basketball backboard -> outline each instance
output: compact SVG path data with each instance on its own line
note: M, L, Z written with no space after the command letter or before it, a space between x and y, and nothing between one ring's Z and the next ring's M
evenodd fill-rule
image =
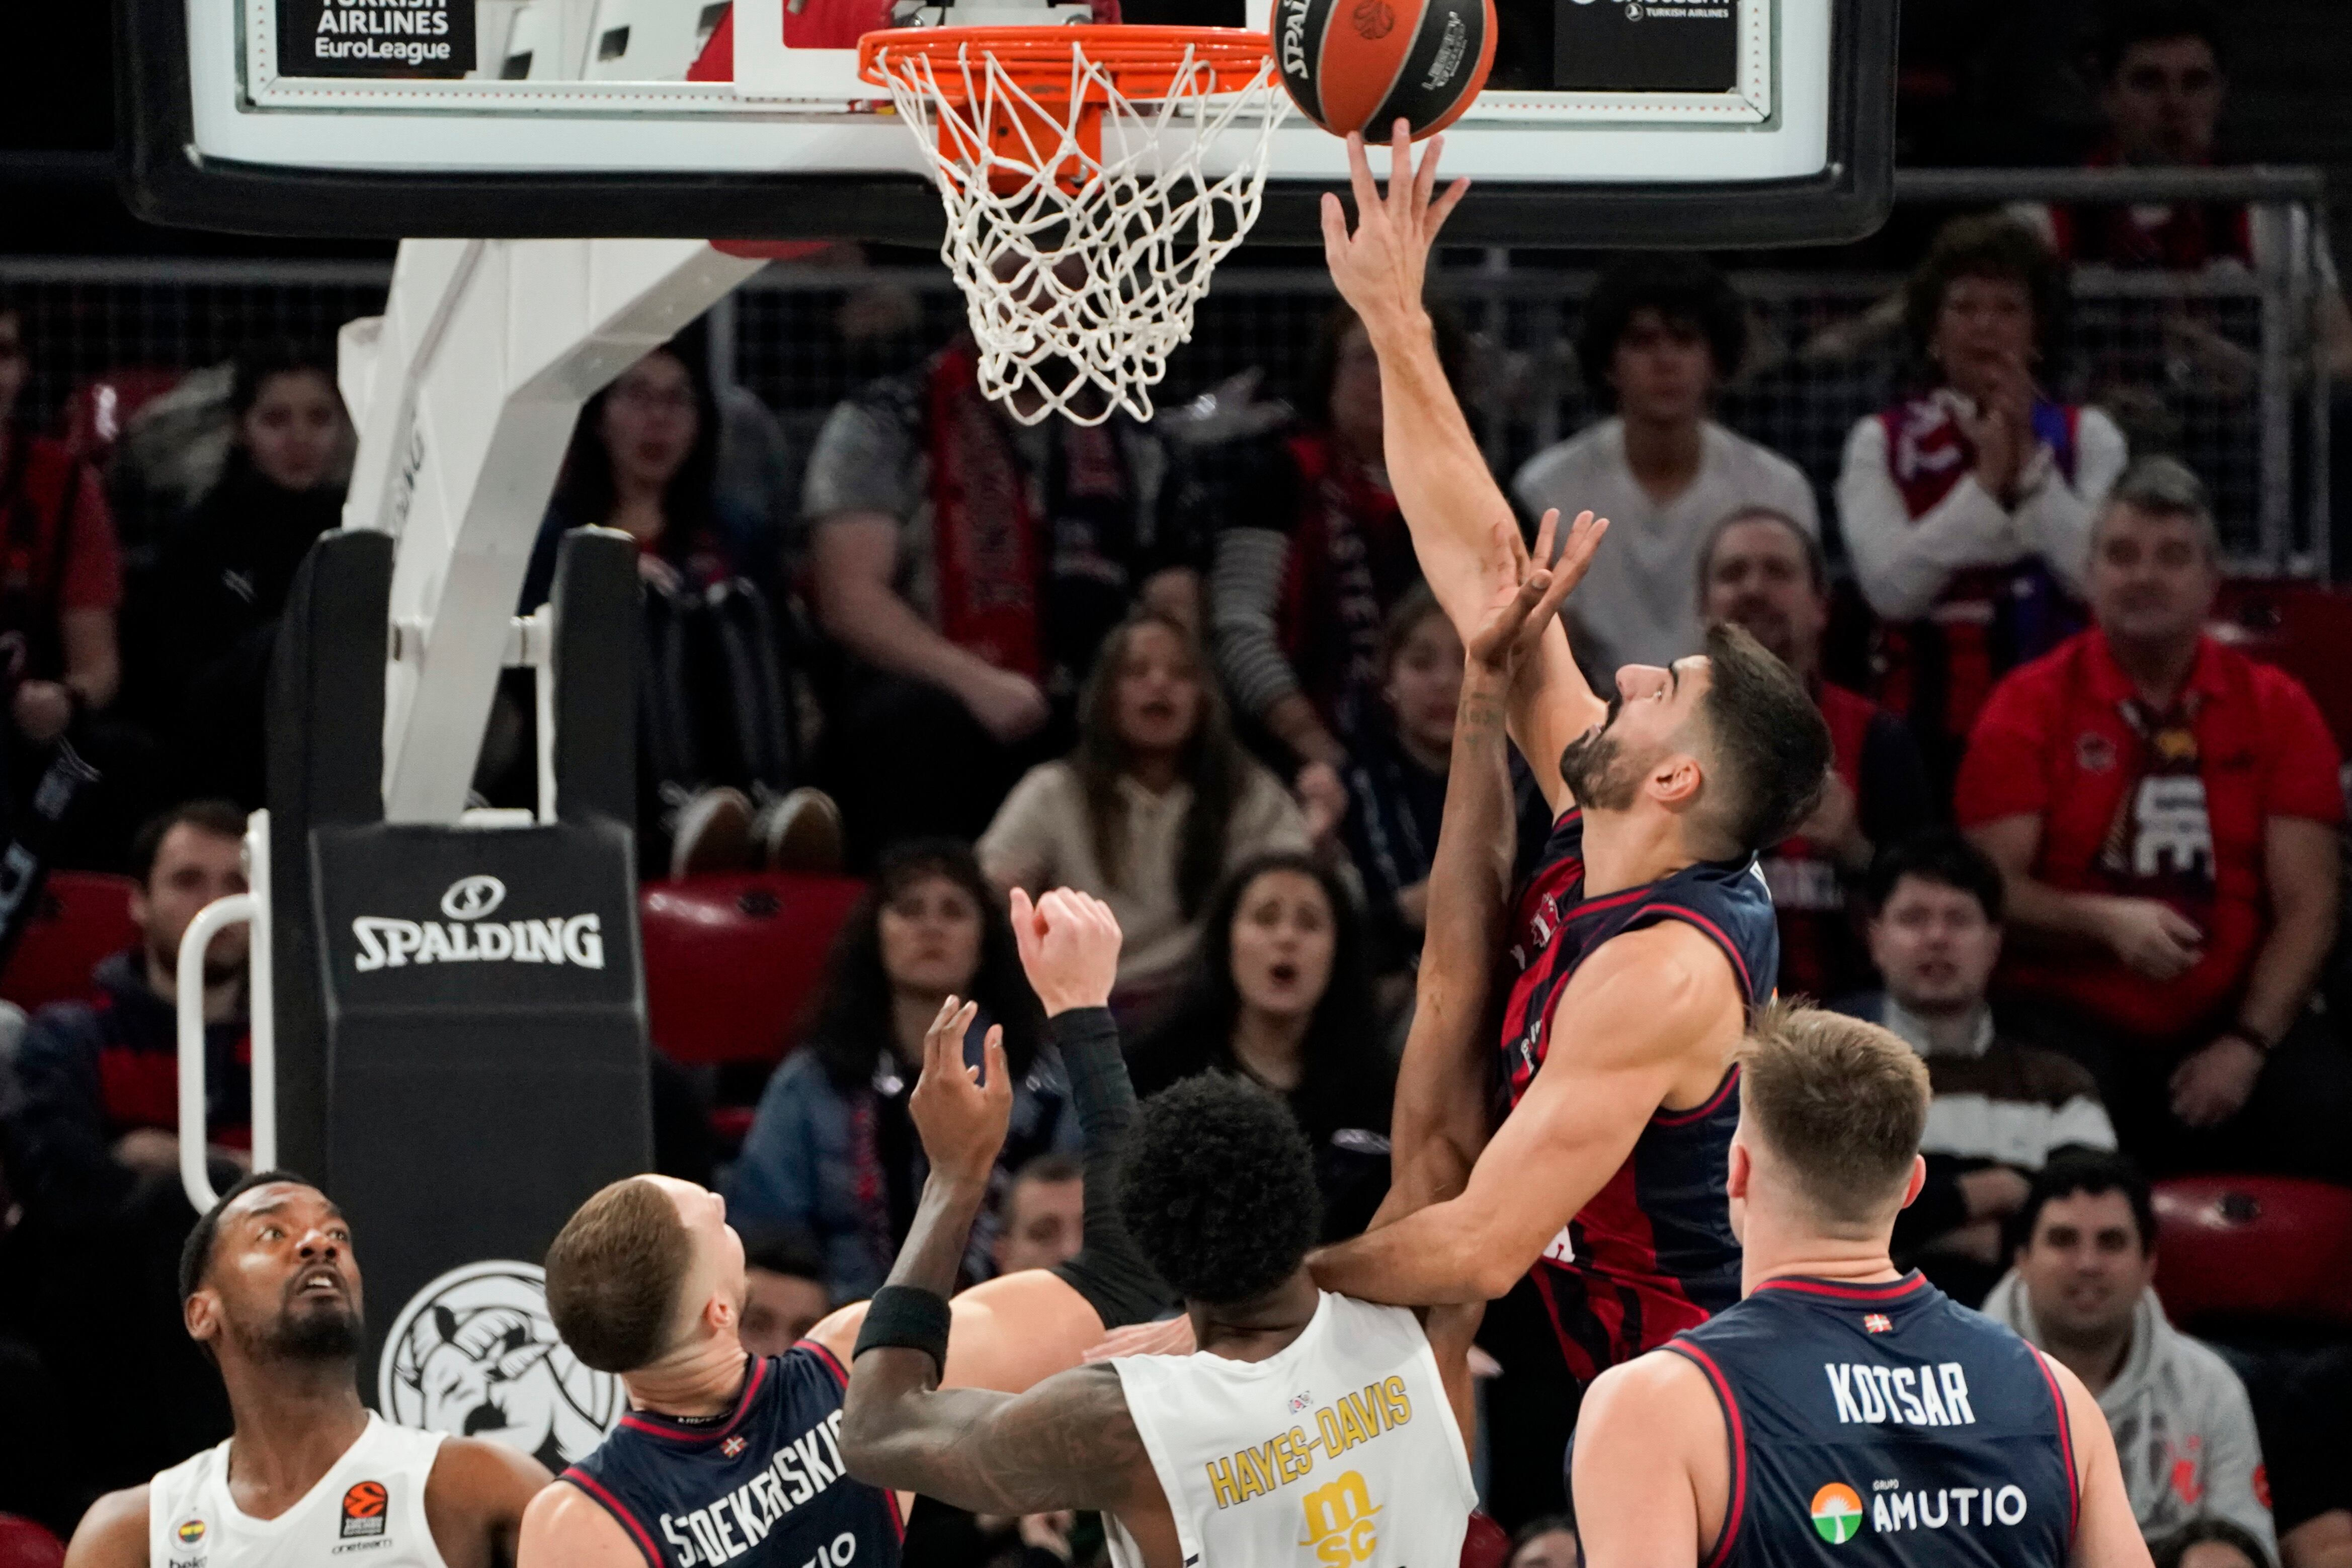
M249 232L351 236L866 238L930 244L940 229L940 204L886 95L856 75L856 37L907 17L909 1L840 0L122 0L126 177L136 210L157 222ZM1870 231L1884 215L1891 184L1895 0L1507 0L1496 76L1448 138L1446 167L1479 183L1448 236L1481 244L1748 246L1843 240ZM1276 133L1260 241L1311 242L1316 195L1345 178L1340 143L1296 115ZM1267 26L1272 0L1226 0L1234 14L1181 18ZM1041 11L955 7L950 23L1037 22ZM1204 162L1248 157L1256 128L1243 125ZM1054 15L1090 21L1088 6L1062 5Z

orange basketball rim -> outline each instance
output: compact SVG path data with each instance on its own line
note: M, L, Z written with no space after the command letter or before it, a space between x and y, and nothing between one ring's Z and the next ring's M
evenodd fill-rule
M940 152L950 162L989 169L989 183L1001 191L1023 183L1046 155L1056 156L1052 176L1068 188L1101 160L1102 122L1113 88L1129 101L1141 102L1242 91L1260 77L1272 52L1269 35L1243 28L1082 24L1070 26L901 27L867 32L859 41L859 75L878 86L898 82L928 88L943 107L961 111L995 98L997 112L974 120L963 112L940 115ZM992 75L1017 92L992 92ZM1065 152L1066 131L1082 158Z

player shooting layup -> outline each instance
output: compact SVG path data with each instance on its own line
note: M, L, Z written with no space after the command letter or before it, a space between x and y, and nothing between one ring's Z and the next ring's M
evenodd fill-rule
M1447 1158L1475 1164L1462 1195L1316 1255L1318 1283L1353 1297L1401 1304L1475 1301L1500 1296L1533 1268L1570 1371L1582 1381L1651 1347L1737 1299L1739 1248L1727 1224L1723 1174L1737 1110L1735 1059L1749 1010L1769 998L1778 960L1773 910L1753 857L1799 820L1818 789L1831 757L1828 731L1798 679L1743 632L1710 630L1705 655L1618 672L1616 698L1605 706L1587 685L1554 619L1513 688L1510 733L1559 816L1541 866L1516 912L1512 949L1520 967L1505 1015L1502 1048L1512 1110L1487 1142L1485 1122L1461 1131ZM1528 553L1444 379L1422 298L1428 251L1467 183L1433 200L1439 145L1433 141L1416 172L1401 128L1386 195L1377 191L1360 140L1349 144L1359 223L1351 235L1337 195L1324 197L1327 260L1380 355L1389 475L1428 581L1466 641L1495 596L1528 571ZM1579 576L1607 527L1585 513L1568 532L1559 572ZM1549 559L1558 518L1547 517L1535 554Z
M1889 1261L1892 1226L1925 1176L1917 1148L1929 1099L1926 1068L1905 1043L1879 1027L1832 1014L1776 1006L1760 1016L1748 1049L1729 1178L1732 1222L1745 1244L1744 1300L1654 1353L1601 1375L1586 1396L1572 1460L1576 1511L1587 1559L1601 1568L1843 1568L1854 1563L1938 1568L2145 1568L2149 1560L2126 1495L2109 1427L2092 1395L2066 1367Z
M1213 1074L1177 1084L1142 1106L1121 1181L1121 1215L1141 1251L1184 1297L1199 1354L1129 1356L1060 1375L1017 1397L934 1389L950 1344L944 1297L1005 1121L1009 1092L928 1067L911 1107L933 1166L915 1228L868 1319L851 1380L841 1437L854 1474L988 1513L1085 1507L1110 1514L1112 1556L1120 1568L1314 1561L1388 1568L1452 1564L1459 1556L1475 1493L1461 1433L1471 1425L1466 1352L1481 1307L1440 1308L1421 1315L1318 1291L1303 1262L1317 1225L1311 1156L1288 1113L1256 1089ZM1443 1125L1446 1089L1476 1057L1507 878L1508 795L1501 729L1511 663L1534 650L1522 629L1549 622L1570 580L1538 571L1503 595L1471 637L1445 816L1431 882L1431 918L1395 1124L1401 1159Z

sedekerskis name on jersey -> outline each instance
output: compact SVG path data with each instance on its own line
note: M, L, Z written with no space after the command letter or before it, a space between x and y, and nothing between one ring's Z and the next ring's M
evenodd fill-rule
M1899 1425L1937 1427L1976 1424L1962 1364L1957 1361L1914 1367L1892 1367L1873 1364L1825 1363L1824 1367L1840 1424Z
M711 1568L731 1561L759 1545L788 1512L814 1499L847 1473L837 1439L843 1414L838 1408L775 1453L766 1468L741 1485L708 1504L681 1515L663 1513L658 1525L682 1568ZM846 1550L820 1551L819 1562L845 1563L855 1552L854 1537Z

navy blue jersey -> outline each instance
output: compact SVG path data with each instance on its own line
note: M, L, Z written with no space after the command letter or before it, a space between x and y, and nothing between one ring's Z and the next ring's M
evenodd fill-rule
M1728 1145L1739 1115L1735 1067L1703 1105L1653 1114L1625 1161L1537 1262L1531 1275L1554 1323L1567 1368L1580 1381L1647 1351L1738 1300L1741 1249L1730 1229L1726 1188ZM1518 908L1512 956L1519 967L1505 1014L1502 1042L1505 1079L1515 1107L1547 1058L1552 1018L1562 990L1581 963L1612 936L1670 920L1689 925L1720 950L1749 1009L1769 998L1779 966L1778 928L1769 893L1753 856L1738 862L1693 863L1657 882L1585 898L1581 811L1572 809L1559 819Z
M903 1532L895 1496L848 1476L837 1441L846 1374L830 1351L805 1340L783 1356L751 1360L743 1390L732 1412L709 1421L686 1421L633 1410L597 1448L559 1478L579 1488L614 1517L653 1568L713 1568L738 1563L751 1568L896 1568Z
M1695 1362L1713 1385L1728 1429L1732 1474L1724 1527L1706 1568L1849 1568L1863 1563L1915 1568L2059 1568L2069 1557L2080 1500L2069 1424L2060 1386L2042 1357L2005 1327L1953 1301L1915 1272L1896 1281L1862 1284L1778 1278L1664 1348Z

